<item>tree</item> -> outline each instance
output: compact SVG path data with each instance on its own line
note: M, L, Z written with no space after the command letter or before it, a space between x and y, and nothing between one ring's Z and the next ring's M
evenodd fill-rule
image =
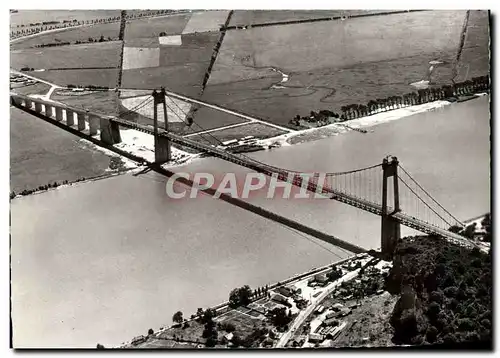
M96 347L96 349L103 350L101 349L105 349L105 347L101 344L98 343Z
M148 331L148 335L150 335L154 334L154 331L151 327Z
M198 308L196 314L199 318L200 317L202 316L204 312L202 308Z
M99 41L100 42L104 42L105 40L104 36L102 35L101 34Z
M287 325L291 320L291 316L287 315L286 308L282 307L278 308L279 307L275 308L269 312L269 316L273 325L277 327L283 327Z
M209 323L213 323L213 319L215 316L215 311L211 309L207 309L204 313L201 321L205 324Z
M252 291L248 285L242 286L244 287L234 289L230 292L229 299L229 303L230 307L235 308L241 305L249 305L252 294Z
M177 311L173 316L172 318L173 322L174 322L179 324L183 322L183 313L181 311Z

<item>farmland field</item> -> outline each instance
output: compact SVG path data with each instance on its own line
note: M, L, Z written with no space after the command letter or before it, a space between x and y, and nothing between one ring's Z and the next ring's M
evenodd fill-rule
M489 50L489 15L487 11L483 11L471 10L470 12L464 45L458 68L458 75L455 81L460 82L470 78L487 74L489 70L490 51Z
M23 84L19 84L13 83L12 82L11 87L16 93L21 94L27 95L34 94L45 94L49 91L50 87L50 86L44 83L38 82L39 83L25 85Z
M10 23L11 27L15 27L17 25L29 25L29 23L34 23L52 21L56 21L73 20L82 21L120 16L120 10L20 10L16 13L10 13Z
M199 12L193 13L182 34L194 33L211 32L219 32L220 27L224 25L229 14L229 10L222 10L220 11L209 11Z
M191 136L190 135L190 139L202 142L209 142L212 144L221 144L217 141L226 141L236 139L240 139L246 136L250 135L256 137L254 138L263 139L273 137L286 133L286 132L270 126L264 124L258 123L250 123L240 126L226 129L222 129L218 131L210 132L210 135L206 134Z
M87 178L103 174L109 165L110 157L89 147L83 147L77 137L18 109L10 108L10 115L10 176L11 190L19 192L25 189L31 189L56 181L60 183L65 180L72 181L85 177Z
M76 95L72 94L67 94L56 90L51 96L53 100L67 104L67 105L79 108L88 108L89 102L91 105L92 111L104 113L110 115L115 115L118 113L117 100L117 94L113 91L95 92L87 94L80 94Z
M252 68L275 67L285 72L303 72L316 69L349 67L362 63L380 61L438 52L446 54L457 50L465 14L465 11L427 11L362 18L349 19L348 21L334 21L288 25L228 31L208 84L232 82L237 80L254 78ZM409 25L404 27L397 27L401 22ZM418 41L410 40L418 37Z
M17 69L24 67L28 67L36 69L84 68L119 67L121 44L119 41L106 42L55 47L18 50L11 51L11 67Z
M278 10L274 11L268 10L236 10L234 12L229 25L232 26L246 26L256 24L264 24L287 21L315 19L329 17L349 16L363 14L367 14L388 12L393 10Z
M40 72L27 72L28 74L62 86L65 86L69 84L83 86L93 85L98 86L107 86L111 88L115 87L117 83L119 70L117 69L78 69L76 70L52 70ZM92 105L91 103L87 105L92 109Z
M202 99L214 103L276 123L284 125L297 114L306 115L312 110L328 109L340 112L340 106L353 103L366 103L372 99L402 94L416 90L411 83L427 79L431 60L439 60L445 62L435 67L430 78L435 86L452 82L454 61L457 54L466 11L426 11L361 18L352 18L345 21L331 21L267 27L228 31L221 49ZM469 77L487 74L488 47L484 40L489 34L484 12L477 11L470 14L467 38L459 66L459 73L463 73L464 62L469 65ZM400 22L408 23L407 27L395 26ZM479 46L481 50L467 48L473 45ZM286 80L278 71L287 75Z
M155 50L149 45L143 47L141 52L137 48L127 50L124 54L124 68L122 82L122 87L127 88L141 88L150 89L164 87L172 91L193 97L199 97L202 89L203 79L208 68L214 47L218 39L218 33L198 33L181 35L182 45L167 46L157 45ZM159 57L150 59L151 61L142 63L138 59L128 58L128 51L136 51L137 53L154 52ZM137 45L137 39L132 42ZM148 44L152 42L149 40Z
M154 18L149 18L137 20L126 21L125 39L126 45L128 40L140 38L157 38L161 32L165 32L169 35L181 34L190 18L191 14L178 14L174 15L171 15Z
M423 79L429 68L428 61L441 54L430 55L423 61L421 56L417 56L385 61L367 63L340 70L332 69L323 69L291 74L287 83L280 83L282 77L272 73L266 78L207 86L203 95L203 100L221 105L278 124L285 125L297 114L304 116L312 110L330 109L339 112L341 106L354 103L365 103L372 99L404 94L416 90L410 84ZM432 77L435 84L451 83L452 74L451 65L438 66ZM273 87L273 83L282 86L277 88Z
M69 42L73 43L76 41L87 41L90 37L94 39L99 39L102 34L106 39L110 37L115 40L118 40L120 24L118 21L113 23L103 24L99 24L91 26L83 26L45 33L36 36L17 40L11 43L11 50L24 49L34 47L35 45L59 42Z

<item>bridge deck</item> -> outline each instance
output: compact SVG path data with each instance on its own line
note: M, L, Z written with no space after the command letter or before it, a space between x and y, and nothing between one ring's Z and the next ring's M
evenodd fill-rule
M159 135L168 138L171 142L210 154L219 158L250 169L268 176L277 175L278 179L283 181L287 181L296 186L301 187L303 178L296 173L291 173L283 169L272 166L262 163L247 156L236 155L211 145L199 142L159 129ZM460 245L470 247L477 247L479 246L464 237L421 220L399 212L392 215L393 218L403 225L427 234L433 234L442 236ZM382 215L382 208L380 205L325 186L320 187L313 181L308 181L307 190L311 192L329 196L332 199L380 216ZM147 126L119 118L86 111L87 113L107 118L111 121L113 121L124 127L141 131L149 134L154 135L153 129ZM22 98L26 98L40 103L54 106L59 104L40 100L21 95L11 94L11 96ZM82 111L82 109L72 108L62 104L61 107L71 110L78 111Z

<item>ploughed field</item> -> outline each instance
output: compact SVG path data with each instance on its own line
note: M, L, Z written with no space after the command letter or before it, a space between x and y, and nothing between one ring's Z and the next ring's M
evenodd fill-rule
M427 79L431 61L438 60L444 62L435 68L430 79L434 85L450 84L454 76L453 66L458 52L467 11L423 11L416 12L317 22L261 27L227 31L202 99L215 103L280 124L285 124L297 114L306 115L312 110L328 109L339 112L341 106L353 103L365 103L373 99L402 94L416 90L411 83ZM487 12L471 11L468 22L464 50L476 45L487 52L488 24ZM469 64L470 74L486 74L488 70L483 61L478 61L476 57L485 56L475 49L460 58L461 65ZM289 76L282 76L278 70Z
M149 89L163 87L188 96L197 97L201 95L203 82L211 61L212 54L220 36L219 29L226 21L230 11L209 11L132 21L127 22L125 32L122 87L136 89Z

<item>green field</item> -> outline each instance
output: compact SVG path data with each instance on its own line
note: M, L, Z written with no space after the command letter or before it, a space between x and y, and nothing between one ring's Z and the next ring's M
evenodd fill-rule
M489 73L490 50L489 45L489 15L487 11L483 11L471 10L470 13L463 50L460 58L460 62L458 68L458 75L455 81L459 82Z
M104 174L110 163L110 157L78 142L80 138L42 120L17 109L10 108L10 189L18 193L25 189L31 189L56 181L60 183L65 180L74 181L83 177L88 178Z
M35 23L51 21L59 21L70 20L85 21L89 20L120 16L120 10L18 10L18 13L10 13L10 23L11 27L15 27L17 25L29 25L29 23Z
M169 35L177 35L182 33L192 14L181 14L179 15L169 15L156 18L151 18L127 21L126 23L125 36L125 42L132 39L158 37L161 32L165 32Z
M350 16L355 15L388 12L392 10L236 10L234 12L229 25L232 26L245 26L257 24L263 24L299 20L308 20L329 17Z
M50 86L44 83L38 82L38 83L26 85L22 84L12 83L11 85L12 91L16 92L17 93L26 95L35 94L45 94L49 91L50 87Z
M117 41L113 41L107 42L54 47L19 50L11 51L11 67L19 70L24 67L28 67L36 69L86 68L119 67L121 42Z
M94 39L98 39L102 36L106 38L110 37L115 40L118 39L120 24L118 21L113 23L103 24L88 26L83 26L51 32L32 37L17 40L11 44L11 50L25 49L33 47L36 45L60 42L69 42L73 43L77 41L87 41L90 37Z
M119 70L117 69L78 69L76 70L52 70L40 72L27 72L28 74L62 86L70 84L81 86L95 85L96 86L107 86L111 88L116 87ZM92 103L88 103L88 107L92 108Z
M182 45L178 46L162 46L158 45L160 53L159 58L159 63L157 67L152 67L129 69L123 71L122 83L122 87L129 88L141 88L150 89L164 87L172 91L180 93L184 95L195 97L199 97L201 93L203 80L211 59L213 49L218 39L218 33L199 33L195 34L186 34L181 36L182 40ZM152 47L148 42L144 47ZM137 39L132 42L138 44ZM141 38L141 42L146 41Z
M222 129L218 131L210 132L210 134L203 134L189 137L190 139L206 143L208 142L217 146L221 142L236 139L240 139L246 136L253 136L256 138L263 139L272 137L287 133L276 128L259 123L250 123L245 125L226 129Z
M334 21L274 26L228 31L202 99L214 103L284 125L296 115L306 115L312 110L330 109L339 112L341 106L353 103L367 103L369 100L402 94L416 90L411 83L427 79L431 60L439 60L445 63L435 67L431 79L434 85L451 84L454 63L458 50L466 11L426 11L361 18L352 18L345 21ZM467 37L458 72L465 73L463 67L469 67L469 78L488 73L487 61L488 55L488 25L483 12L471 12ZM272 68L282 71L288 75L287 82L282 82L282 75Z
M113 91L96 92L87 94L79 95L69 95L63 92L58 92L56 89L50 98L56 101L64 103L70 106L79 108L82 107L86 108L90 102L92 105L91 107L93 111L104 113L110 115L115 115L118 113L117 100L117 93Z

